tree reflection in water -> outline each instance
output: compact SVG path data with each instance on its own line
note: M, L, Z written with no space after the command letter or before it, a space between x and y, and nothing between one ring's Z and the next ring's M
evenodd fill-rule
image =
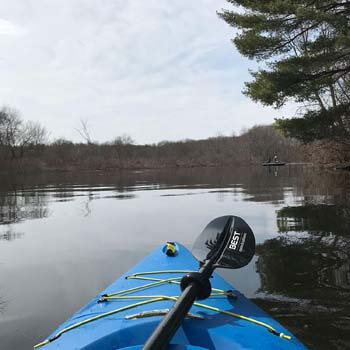
M257 246L257 268L261 281L261 287L260 291L265 297L257 300L259 304L289 327L298 336L313 349L344 349L350 347L350 224L350 210L349 206L323 205L317 205L313 204L295 207L285 207L277 212L277 224L280 235L276 238L268 240Z
M0 234L0 242L3 241L11 241L22 238L24 235L24 233L22 232L18 232L14 231L12 227L9 224L9 226L5 232L1 233Z
M274 210L289 203L303 206L282 208L277 214L278 238L266 241L257 247L258 261L257 268L261 278L261 289L257 303L288 327L312 349L350 349L349 247L350 233L350 199L349 176L345 174L316 172L311 168L292 165L278 169L278 175L263 167L176 169L160 169L155 171L106 173L94 172L65 173L55 172L0 177L0 247L11 250L15 246L24 247L27 240L31 240L24 225L15 225L32 219L49 217L60 206L74 200L74 208L78 208L78 216L89 216L94 207L90 205L96 199L130 200L137 197L150 198L157 204L158 199L171 199L182 211L184 201L194 194L206 196L206 192L214 195L215 201L209 202L203 214L212 217L212 208L252 208L255 217L256 203L266 204L269 215L274 215ZM8 297L1 288L16 285L19 278L15 267L14 272L0 281L0 294L11 301L15 300L25 308L30 320L38 320L37 310L33 310L32 302L41 296L21 293L20 287L18 294ZM1 349L16 341L21 349L33 343L16 332L7 336L3 326L0 330ZM24 258L20 267L23 274L37 274L37 269L32 270L31 263ZM36 325L37 335L47 326L45 308ZM14 330L29 327L35 323L10 320ZM82 266L89 253L87 249L86 255L78 255L74 262ZM61 263L66 256L56 256L52 262L65 271ZM144 197L143 191L166 190L154 196ZM265 218L259 217L256 224L264 231ZM123 272L110 259L113 274ZM46 290L56 296L55 282ZM57 304L53 317L60 315L62 306ZM90 270L88 279L99 278ZM52 237L59 237L60 233L53 228ZM43 294L39 304L44 305L47 297ZM48 297L47 306L51 307L53 299ZM148 210L151 202L139 201L145 204ZM18 233L18 229L25 231L25 237ZM8 307L6 311L10 316L13 309ZM156 238L150 237L150 241L156 245ZM110 200L111 210L117 208ZM248 291L254 294L255 285ZM95 218L100 229L98 214ZM40 263L40 253L35 261ZM66 271L72 270L69 263ZM105 252L103 244L100 251ZM77 301L81 302L79 293ZM36 252L35 246L30 247Z
M24 191L17 191L5 192L1 193L0 200L0 225L3 224L7 225L20 222L27 219L39 218L43 218L48 216L48 197L47 193L42 193L42 192L33 190L29 191Z

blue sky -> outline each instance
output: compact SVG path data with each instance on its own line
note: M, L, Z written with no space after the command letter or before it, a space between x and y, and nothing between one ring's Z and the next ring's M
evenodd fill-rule
M251 79L247 68L256 68L256 64L241 56L235 49L230 40L234 30L216 16L216 11L230 6L223 0L147 0L12 0L1 2L0 7L0 105L9 105L19 110L23 118L38 121L48 129L52 139L63 137L77 141L82 140L76 130L81 120L86 120L93 139L103 142L122 134L128 134L138 143L151 143L163 140L199 139L222 134L238 133L245 127L273 122L275 117L292 114L292 108L277 111L254 103L241 93L244 81Z

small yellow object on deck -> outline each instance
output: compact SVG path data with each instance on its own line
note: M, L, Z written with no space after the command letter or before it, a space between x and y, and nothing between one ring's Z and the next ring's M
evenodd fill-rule
M166 255L171 256L175 256L177 254L177 250L176 246L174 242L167 242L166 245Z

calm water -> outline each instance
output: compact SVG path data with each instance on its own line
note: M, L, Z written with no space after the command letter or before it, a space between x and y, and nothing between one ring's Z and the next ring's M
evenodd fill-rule
M243 217L253 229L258 244L256 256L250 265L240 270L225 270L220 273L255 302L278 319L312 349L350 349L350 174L318 173L313 169L296 166L287 166L282 169L251 168L227 169L195 169L160 171L130 172L105 175L101 173L67 174L50 174L35 176L0 176L0 350L29 349L44 338L63 321L150 251L168 240L176 240L190 247L197 236L210 220L221 215L233 214Z

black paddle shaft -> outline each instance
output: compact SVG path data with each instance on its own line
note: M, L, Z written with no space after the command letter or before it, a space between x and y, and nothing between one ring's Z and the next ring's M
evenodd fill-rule
M185 316L188 312L193 304L197 296L198 292L198 288L197 284L193 283L188 285L171 309L163 319L157 327L153 333L148 339L144 345L143 350L163 350L168 343L171 339L181 324Z
M185 275L186 279L181 282L187 281L182 293L176 302L151 335L146 342L142 350L163 350L176 332L196 299L201 297L205 298L210 295L211 288L209 279L214 269L213 265L211 261L207 261L200 269L198 273Z

